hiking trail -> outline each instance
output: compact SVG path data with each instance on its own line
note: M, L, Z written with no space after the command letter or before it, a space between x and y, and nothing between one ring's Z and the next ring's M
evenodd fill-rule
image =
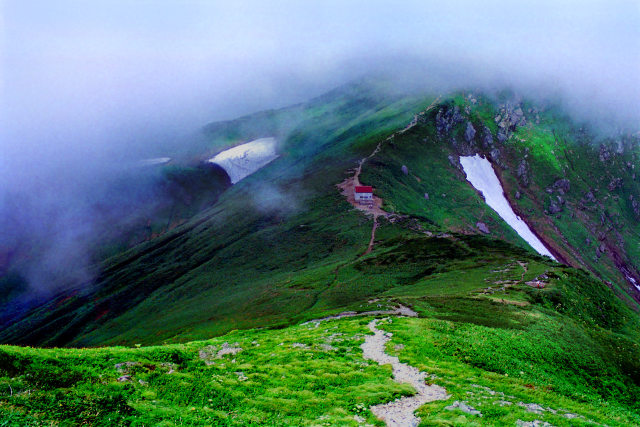
M379 142L373 152L359 161L357 166L354 170L354 174L336 186L342 190L341 192L352 206L368 215L373 215L373 223L370 242L366 250L362 255L367 255L372 251L375 240L375 234L378 227L378 218L383 217L388 218L393 222L393 214L387 212L382 209L383 200L379 197L373 194L373 203L369 204L360 204L355 199L354 191L356 186L360 186L359 176L366 161L374 157L380 150L383 142L390 141L396 136L403 134L418 124L421 118L436 105L440 98L439 95L426 109L415 115L408 125L404 128L392 134L384 140Z
M390 340L391 334L377 328L379 319L373 319L368 325L373 334L366 337L364 342L361 346L364 358L374 361L381 365L390 364L392 368L394 380L399 383L407 383L413 386L417 393L412 396L403 397L394 401L373 406L370 409L376 416L385 422L388 427L416 427L421 420L414 415L414 411L426 403L437 400L445 400L449 398L444 388L435 384L427 385L425 381L426 374L415 367L400 362L398 357L391 356L385 352L385 345Z

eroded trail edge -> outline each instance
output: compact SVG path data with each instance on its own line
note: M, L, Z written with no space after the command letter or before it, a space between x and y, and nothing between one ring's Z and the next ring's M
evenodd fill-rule
M399 361L398 357L388 355L385 351L385 345L390 339L390 335L377 327L379 319L374 319L368 325L373 334L367 336L361 347L365 359L372 360L381 365L388 364L392 366L394 380L399 383L409 383L415 388L417 393L413 396L406 397L387 403L374 406L369 409L389 427L404 427L409 426L413 427L419 425L420 419L414 415L414 411L427 402L438 400L445 400L449 398L444 388L437 385L426 385L425 380L426 374L414 367Z

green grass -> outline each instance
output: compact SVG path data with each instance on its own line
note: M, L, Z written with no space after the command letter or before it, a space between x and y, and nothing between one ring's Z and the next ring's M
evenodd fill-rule
M367 408L412 393L412 388L392 382L390 368L363 360L361 347L370 317L301 324L277 329L234 331L214 339L147 347L111 347L91 349L40 349L6 346L0 347L0 413L6 425L90 424L95 425L318 425L357 425L356 414L370 424L381 425ZM397 318L380 326L394 335L386 350L431 375L430 381L445 387L450 399L427 404L418 411L424 423L501 425L537 419L557 425L593 424L624 425L640 423L640 411L635 400L640 363L637 334L638 320L630 311L604 311L605 318L597 314L597 308L615 301L615 295L584 273L529 261L524 281L544 268L552 279L545 289L532 289L522 283L524 268L504 261L481 273L489 280L478 284L471 278L466 291L460 288L453 290L441 283L432 285L440 291L429 293L418 287L360 306L361 310L391 306L395 300L412 306L422 318ZM493 282L516 281L501 300L477 293ZM464 401L483 413L482 418L445 409L456 400ZM518 404L535 404L558 411L533 414ZM405 272L411 271L419 253L411 260L404 251ZM217 355L223 348L243 349L236 354ZM408 243L414 253L422 239ZM575 414L578 418L567 420L564 413ZM525 301L529 304L511 304L507 301ZM129 375L125 382L117 379ZM559 309L566 304L571 310Z
M599 343L574 324L532 309L525 329L513 326L491 327L462 322L430 319L396 319L383 329L394 333L389 349L400 343L405 347L398 352L400 359L436 376L434 382L445 387L452 398L445 402L434 402L423 406L418 412L425 425L468 425L473 422L482 425L514 425L517 420L532 421L537 419L556 425L585 425L604 422L609 425L631 425L640 422L639 414L633 397L637 391L637 385L624 384L624 374L602 354L593 354L593 347L599 348ZM482 412L483 418L444 408L456 400L465 402ZM520 403L534 403L558 412L545 411L540 414L528 412ZM568 412L582 417L569 420L562 415ZM476 308L481 312L487 309L481 305Z
M412 391L391 381L389 368L364 362L359 348L368 318L324 322L317 328L301 322L348 310L366 311L403 303L418 311L420 319L397 319L383 327L394 333L389 351L428 372L453 396L446 402L433 402L418 410L426 425L510 424L538 419L557 425L589 424L628 425L640 423L637 396L640 382L639 319L612 257L593 258L599 234L606 233L607 242L623 241L620 259L638 268L640 229L628 202L640 193L627 162L637 162L638 149L630 147L601 168L597 148L585 143L576 128L553 109L544 112L542 125L529 124L499 149L506 168L499 171L507 193L524 217L572 263L592 272L563 266L539 256L486 205L449 159L457 149L437 135L433 121L437 107L415 128L382 144L380 152L365 164L360 181L374 186L386 209L399 215L393 222L381 219L373 251L364 257L373 221L350 206L335 187L361 159L433 101L431 96L386 95L364 85L353 85L292 108L268 112L207 126L202 157L236 142L272 135L282 142L282 157L224 192L210 209L186 205L180 215L192 218L149 241L103 260L94 288L63 292L29 311L25 317L0 331L2 342L44 346L103 346L92 350L0 346L0 425L58 424L139 425L355 424L354 414L380 425L366 408ZM557 217L543 214L550 200L545 188L564 176L572 181L564 212ZM495 133L495 104L480 96L469 117L477 128L484 123ZM164 172L182 187L203 189L202 175L183 165ZM219 350L225 341L244 350L206 365L199 352ZM533 179L530 188L519 189L515 172L527 149ZM465 401L483 412L483 418L444 409L455 400ZM119 382L115 363L138 362L129 369L132 381ZM558 411L533 414L517 403L537 403ZM544 289L531 288L526 283L544 273L550 278ZM581 199L590 188L597 192L598 202L581 208ZM25 286L19 276L3 276L7 290ZM624 177L623 187L609 192L608 183L617 176ZM490 226L490 236L477 235L478 220ZM464 109L469 101L458 95L452 101ZM564 410L584 417L570 420L562 415ZM417 224L432 233L430 237L415 228ZM464 122L453 133L460 140ZM524 195L519 201L512 198L518 189Z
M365 408L411 392L410 388L396 384L390 378L390 369L363 361L359 347L367 330L361 320L304 325L269 331L250 331L235 332L216 339L157 347L128 348L120 347L81 350L55 349L46 350L4 346L0 351L0 417L6 425L79 425L246 425L256 423L263 425L307 425L321 420L328 425L357 425L353 415L362 414L371 422L379 424ZM239 353L216 356L225 344L243 350ZM131 380L118 382L126 374Z

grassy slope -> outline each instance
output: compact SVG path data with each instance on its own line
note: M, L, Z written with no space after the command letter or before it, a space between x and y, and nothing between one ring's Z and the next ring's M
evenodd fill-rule
M638 316L619 302L613 292L589 275L536 257L484 204L448 162L449 147L436 143L432 127L420 126L388 145L363 170L362 181L374 184L390 210L411 215L435 232L444 228L467 234L479 219L491 226L492 235L513 243L465 234L429 238L411 230L411 219L380 225L374 252L362 258L372 222L350 208L334 187L357 160L370 152L380 139L408 122L412 113L428 105L430 99L408 101L337 93L308 105L308 119L290 130L282 158L222 195L217 205L165 235L109 260L98 288L89 293L64 296L32 313L26 320L1 332L4 341L80 345L185 343L157 347L44 350L2 346L0 411L9 426L60 421L133 424L222 423L236 424L281 422L297 425L325 420L329 424L347 424L358 413L373 423L372 415L361 406L386 401L409 390L391 383L389 369L363 365L358 347L366 330L364 318L325 323L317 329L295 323L347 309L365 310L394 301L411 305L422 314L420 319L398 319L388 326L401 359L436 374L455 400L465 400L483 411L482 419L443 409L448 403L433 403L420 410L427 422L501 424L541 418L557 426L590 420L615 425L639 424L639 411L633 399L639 392ZM586 417L570 421L560 415L527 413L520 407L501 407L493 394L475 384L515 397L508 399L568 410ZM245 351L207 366L197 352L210 344L219 349L223 342L238 343ZM130 372L134 381L119 383L116 362L140 361ZM533 289L522 283L544 272L552 278L546 289ZM320 347L334 333L346 334L331 343L335 351ZM222 144L229 142L230 125L214 138ZM279 201L271 205L256 196L264 192ZM228 331L268 326L281 329ZM290 346L295 342L309 344L310 349ZM409 176L401 174L402 163L409 167ZM174 363L177 373L168 374L169 364ZM383 301L368 303L373 296Z
M46 345L84 345L128 343L156 343L164 340L204 338L240 327L286 324L301 318L322 314L322 309L313 309L325 286L331 283L334 269L345 261L355 259L364 249L371 225L365 218L352 211L334 186L343 179L345 171L374 146L377 140L408 122L414 112L424 107L432 100L422 98L410 100L378 95L356 87L325 96L308 104L305 121L289 132L281 158L224 193L216 205L188 222L153 240L107 261L94 289L63 295L31 312L27 318L2 331L2 341ZM228 140L230 125L226 125L223 133L212 135L214 145ZM332 310L355 302L352 298L333 302ZM313 289L291 286L294 275L298 282L308 282Z
M57 345L85 345L131 343L151 343L204 338L234 329L268 325L284 325L354 305L383 288L371 285L370 271L341 268L361 255L370 230L370 221L349 208L333 185L344 178L346 170L394 130L406 125L412 114L429 104L431 99L381 96L370 87L352 86L330 93L303 106L256 115L254 123L250 117L207 127L213 146L224 146L246 132L247 139L276 133L284 141L282 158L223 194L217 205L187 223L143 245L108 260L94 290L63 295L31 313L27 319L1 331L0 338L6 342ZM434 110L425 122L383 144L381 152L367 163L360 180L374 185L387 210L409 215L434 232L443 229L475 234L477 220L489 225L492 237L510 241L532 254L531 249L479 197L447 157L456 152L437 136L433 123ZM549 138L529 137L529 143L508 141L501 149L509 168L502 172L504 182L512 189L519 152L529 147L533 184L518 203L523 214L535 213L528 219L561 247L570 248L587 260L591 248L581 242L591 225L572 219L567 210L557 219L538 214L544 209L545 187L558 176L553 167L545 173L544 162L561 167L553 155ZM616 284L622 281L607 256L587 265ZM493 104L484 101L472 111L492 128ZM621 229L632 248L637 226L626 211ZM403 224L394 224L378 233L379 239L408 233ZM338 299L329 288L334 284L366 282L367 286L353 286ZM568 207L582 194L580 181L572 176L572 189L566 196ZM533 125L519 132L544 132ZM401 165L409 166L409 175L402 174ZM597 217L598 210L579 212ZM460 97L454 100L463 108L466 101ZM564 231L567 237L558 237L557 230ZM585 148L582 155L593 154Z
M253 423L272 425L357 425L354 415L379 425L367 408L413 391L391 381L391 370L363 360L359 346L367 332L367 317L292 326L282 329L237 331L209 340L142 348L112 347L93 349L38 349L4 346L0 350L0 415L5 425L36 425L53 423L123 425L245 425ZM529 261L525 281L544 269L553 277L548 288L536 290L520 283L488 296L480 292L490 283L480 280L434 280L406 286L400 298L383 297L376 304L385 307L394 299L414 306L422 318L394 319L381 327L394 334L387 351L433 375L432 381L446 387L451 399L426 405L418 412L427 425L512 424L519 420L541 420L557 425L628 425L640 423L640 411L635 400L640 369L636 317L624 307L620 309L615 294L586 275L571 269ZM523 273L521 265L504 259L501 263L477 265L478 273L492 281L520 281ZM482 412L482 417L444 409L455 400L464 401ZM526 411L519 403L534 403L557 411L537 414ZM415 249L421 244L443 245L436 239L420 238L407 244ZM243 351L215 358L225 344ZM383 260L394 251L390 246L371 258ZM423 263L407 263L403 270L408 276ZM578 306L570 302L577 298L584 302ZM564 413L580 416L569 420ZM116 381L127 374L131 380ZM404 260L412 251L399 254ZM129 366L115 366L129 361Z
M613 155L605 163L599 159L599 147L594 144L594 137L579 129L553 109L543 112L540 125L531 121L503 144L495 142L493 148L479 144L481 124L485 124L495 133L494 117L497 111L495 104L483 98L478 104L470 104L466 98L456 97L451 102L462 110L468 107L471 111L468 116L478 132L472 149L488 156L491 149L498 147L506 168L497 167L505 186L507 195L520 212L537 231L544 235L559 253L573 265L587 268L612 283L618 294L636 308L639 302L633 302L629 295L637 296L637 292L624 278L614 261L616 257L632 269L639 270L640 224L631 207L631 201L640 198L640 184L634 166L638 161L640 147L626 140L624 153L616 153L616 143L604 141ZM423 123L385 145L362 175L362 181L375 187L377 192L385 201L387 209L421 218L426 226L451 229L466 233L477 233L476 222L481 221L489 226L492 235L527 248L527 244L508 227L477 195L464 179L464 175L449 160L449 156L457 156L457 149L446 141L452 136L463 142L466 119L444 138L438 136L435 129L435 115L438 109L434 109ZM570 179L571 190L563 196L566 202L563 212L552 216L543 213L556 193L550 195L545 190L561 178ZM523 189L518 183L516 173L520 161L526 158L531 168L531 186ZM611 191L607 188L614 178L623 178L623 187ZM584 194L592 190L598 200L594 203L584 203ZM596 257L596 249L601 243L607 246L607 255ZM403 175L401 165L408 166L409 174ZM514 197L518 190L524 196L518 200Z

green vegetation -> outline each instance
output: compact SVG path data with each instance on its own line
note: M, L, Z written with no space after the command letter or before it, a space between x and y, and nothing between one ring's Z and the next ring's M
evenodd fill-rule
M389 377L389 369L364 362L358 345L367 329L358 321L300 325L282 330L236 332L217 339L157 347L129 348L117 347L81 350L45 350L4 346L0 353L0 417L4 425L77 424L106 425L245 425L254 423L278 425L299 425L321 420L328 424L355 425L353 414L363 414L375 420L364 408L412 392L408 388L394 383ZM230 349L226 355L222 349Z
M390 368L363 360L360 346L367 331L368 316L302 324L278 329L236 331L210 340L139 348L113 347L93 349L38 349L4 346L0 351L0 413L6 425L36 425L54 423L124 425L207 425L286 424L358 425L354 415L369 423L380 424L367 408L413 392L409 387L392 382ZM616 298L608 288L598 288L595 280L571 270L530 261L526 264L508 263L477 267L489 279L476 284L458 276L465 286L452 286L444 280L405 287L401 297L385 297L360 309L393 306L393 300L412 305L423 318L398 318L380 326L394 335L386 350L426 372L452 396L447 401L431 402L418 411L426 426L435 423L504 425L519 420L543 420L556 425L594 424L627 425L640 423L640 413L635 400L640 364L637 317L625 308L593 316L599 306L615 303ZM542 269L552 278L545 289L532 288L522 283ZM416 251L448 246L437 239L420 239L407 243ZM483 412L480 417L445 408L458 399ZM574 297L587 302L563 314L547 307L568 303ZM403 277L407 277L425 256L409 259L406 252L394 254L406 260ZM536 404L545 409L540 414L529 412L523 404ZM393 255L388 252L378 260L381 266ZM498 289L492 294L485 294L489 284ZM494 283L511 284L502 289Z
M419 312L420 318L397 318L381 326L394 335L386 350L426 372L452 396L449 400L429 403L418 411L425 425L501 425L538 419L556 425L639 425L640 408L635 401L640 385L640 321L633 295L620 273L619 263L638 269L640 231L632 203L640 194L633 167L640 153L630 139L619 154L614 140L602 145L612 154L602 162L602 148L592 146L594 138L553 109L533 114L502 143L497 143L497 101L480 96L474 104L459 94L422 115L416 126L396 134L435 98L385 92L371 81L341 88L304 104L206 126L206 144L187 152L190 161L163 169L162 177L176 204L162 210L151 238L129 249L106 248L94 288L68 290L29 310L22 318L0 330L1 342L24 345L81 347L103 346L91 349L0 346L0 425L137 425L358 424L357 420L380 425L368 408L414 391L392 381L390 369L364 361L360 350L370 317L339 319L310 325L303 322L346 311L380 310L404 304ZM507 194L520 213L573 268L539 256L487 206L455 163L460 152L469 150L488 155L499 146L499 173ZM231 188L219 171L190 166L193 158L204 157L238 142L266 136L277 137L282 156ZM391 218L380 218L372 253L364 255L372 230L372 220L350 206L336 187L382 141L379 152L365 163L359 180L374 187ZM434 124L438 113L457 106L464 118L444 137ZM544 214L558 193L552 187L561 177L571 180L561 213ZM482 412L482 417L446 408L455 401L464 401ZM6 289L24 289L23 277L7 274L0 278ZM528 163L531 185L522 187L517 170L524 158ZM467 119L479 133L475 143L464 143ZM478 142L485 125L492 133L492 147ZM487 224L490 235L478 234L476 222ZM595 253L600 244L607 246L606 254ZM541 405L535 414L525 404ZM617 177L622 184L607 189ZM205 191L213 179L215 191ZM596 201L584 197L591 190Z

